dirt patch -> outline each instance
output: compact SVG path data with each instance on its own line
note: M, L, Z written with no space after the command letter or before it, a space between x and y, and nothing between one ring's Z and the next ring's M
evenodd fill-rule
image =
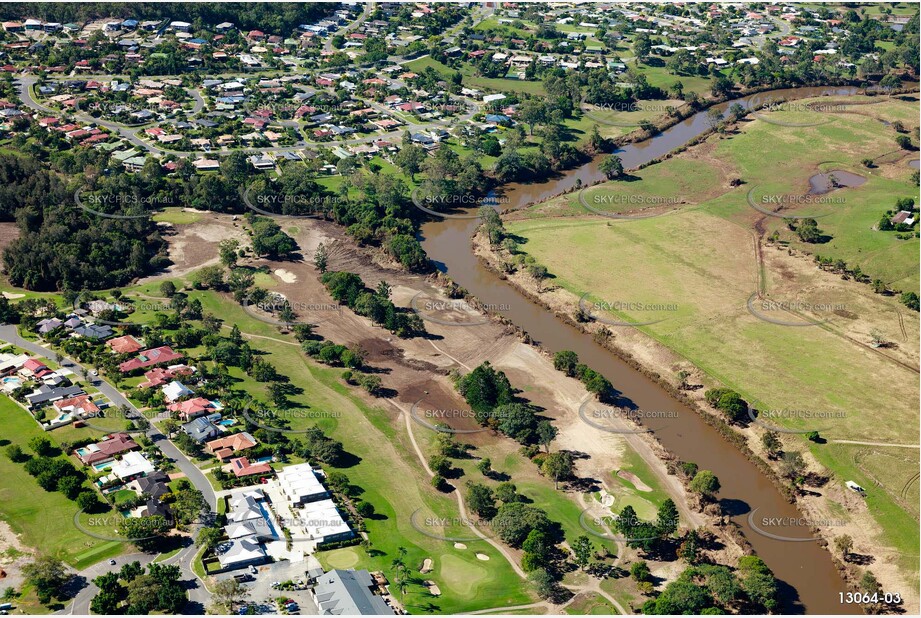
M218 243L224 239L235 238L245 245L248 237L242 221L233 219L232 215L209 213L193 223L176 225L162 222L158 224L162 235L167 242L167 257L173 263L163 271L140 280L141 284L159 280L187 276L194 271L205 266L219 263L219 254Z
M23 567L31 561L33 550L22 544L18 537L12 530L8 523L0 520L0 589L5 589L9 587L20 589L24 580L24 576L22 572Z

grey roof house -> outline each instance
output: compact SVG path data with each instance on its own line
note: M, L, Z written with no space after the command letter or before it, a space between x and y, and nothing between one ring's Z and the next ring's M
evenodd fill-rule
M311 592L319 609L320 615L393 615L394 611L387 604L383 598L372 593L373 581L370 574L367 570L343 570L335 569L317 578L317 584Z

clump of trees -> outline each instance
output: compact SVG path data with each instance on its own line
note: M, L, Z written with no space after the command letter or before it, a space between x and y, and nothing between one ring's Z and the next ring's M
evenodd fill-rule
M374 292L366 288L360 276L347 272L328 271L322 275L321 280L333 298L349 307L358 314L369 318L376 324L381 325L397 336L405 338L416 336L425 332L422 320L415 312L396 307L389 298L390 289L384 281Z
M177 614L187 600L185 590L180 580L181 573L179 567L174 565L165 565L154 562L144 568L136 561L124 565L120 571L106 573L95 578L93 582L100 590L92 600L90 606L92 613L103 615L121 614L140 615L154 613Z
M601 400L605 400L613 391L613 385L602 375L579 361L578 355L572 351L564 350L554 354L554 367L568 376L577 378L583 383L588 391L594 394Z
M716 388L705 391L705 398L707 403L719 410L723 413L730 422L743 423L750 419L748 415L749 405L747 401L742 398L740 394L733 390L728 388Z

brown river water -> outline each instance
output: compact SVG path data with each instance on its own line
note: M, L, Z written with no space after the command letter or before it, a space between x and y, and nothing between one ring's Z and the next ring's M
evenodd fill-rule
M784 613L833 614L861 614L860 606L840 604L839 593L847 590L827 551L812 540L807 526L778 523L777 517L791 522L803 517L796 507L785 500L775 486L749 460L697 414L643 374L575 328L564 324L483 266L471 251L471 237L478 223L474 209L454 211L465 218L439 218L423 225L420 236L424 249L439 268L483 303L504 309L499 312L550 351L575 350L581 361L606 376L616 388L620 406L642 410L676 413L658 422L654 432L661 443L681 460L694 462L717 475L721 484L719 496L722 507L742 529L748 541L781 582ZM542 183L510 184L500 188L504 209L514 209L546 199L582 184L591 184L604 179L597 159ZM621 157L625 169L635 168L684 145L710 128L705 112L700 112L649 140L619 148L615 153ZM848 87L821 87L778 90L763 94L789 99L804 98L826 94L845 95L856 94L856 89ZM721 111L736 102L746 107L747 98L720 104ZM750 520L762 531L769 531L766 535L753 529ZM777 130L796 130L779 126Z

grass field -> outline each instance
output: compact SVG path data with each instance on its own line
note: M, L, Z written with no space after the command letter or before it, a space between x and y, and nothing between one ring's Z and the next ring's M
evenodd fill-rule
M823 438L908 443L918 434L917 374L889 359L894 358L917 366L917 317L894 299L875 295L867 285L841 281L819 272L808 257L788 258L785 250L765 248L765 266L759 267L754 247L756 212L747 205L746 194L752 189L762 194L805 194L811 174L842 169L866 177L864 186L835 191L845 202L832 206L799 206L831 212L817 221L833 240L816 246L792 241L792 247L859 264L865 273L905 289L918 289L918 239L904 241L870 228L899 196L918 195L909 183L910 169L901 163L867 170L858 163L865 157L878 159L894 150L895 132L882 126L875 113L901 117L912 103L894 101L861 109L859 114L838 114L830 124L794 128L760 121L744 122L741 132L723 139L711 138L707 144L637 173L637 181L607 183L591 192L642 196L681 195L686 203L659 217L627 221L562 215L585 214L572 195L529 210L523 219L506 223L510 232L523 238L523 249L556 276L551 282L578 296L588 292L592 301L625 301L661 305L654 311L611 311L622 320L633 322L662 320L639 329L692 362L707 375L736 390L760 409L834 411L845 417L823 425ZM852 478L871 487L868 499L887 544L904 549L903 566L917 573L917 501L917 453L902 454L905 449L865 448L855 462L855 447L839 444L815 444L791 437L837 475L838 482ZM746 299L761 285L772 299L845 306L846 312L816 314L826 321L819 327L792 328L757 320L746 308ZM867 342L874 327L899 346L888 357L868 352L855 342ZM766 230L780 229L782 238L793 241L781 219L766 216ZM746 184L733 190L725 179L739 176ZM805 421L787 420L788 426L806 430ZM899 314L904 316L906 335L899 334Z
M182 208L174 207L169 207L164 209L160 212L154 215L153 219L158 222L165 222L177 225L188 224L197 222L200 218L200 214L192 212L185 212Z

